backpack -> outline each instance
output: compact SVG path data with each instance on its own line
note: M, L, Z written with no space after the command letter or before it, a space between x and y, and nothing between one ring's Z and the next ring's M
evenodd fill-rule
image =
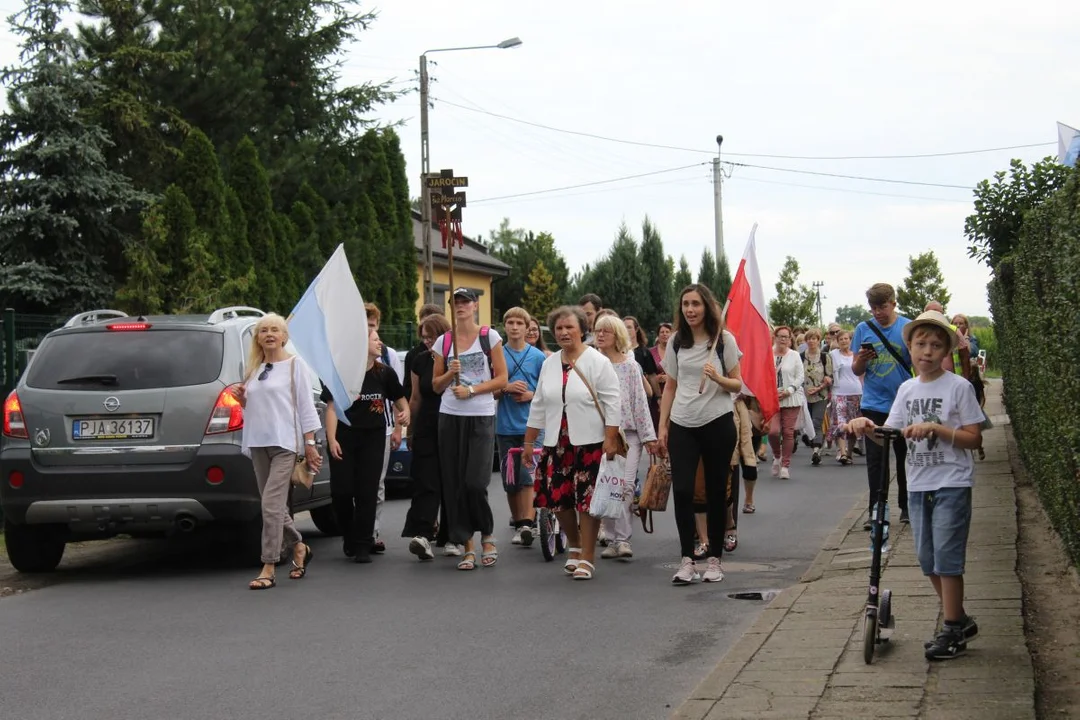
M481 326L479 334L479 340L481 348L488 361L489 369L494 378L494 373L491 358L491 345L489 333L491 327L487 326ZM452 332L447 332L442 337L442 341L443 357L448 359L453 348L453 341Z
M727 374L724 359L724 341L723 332L721 332L717 343L715 347L720 364L721 375L726 376ZM678 351L680 346L678 342L673 343L673 350L676 356L678 355Z

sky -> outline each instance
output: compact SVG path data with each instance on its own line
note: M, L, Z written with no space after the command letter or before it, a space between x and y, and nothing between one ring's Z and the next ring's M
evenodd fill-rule
M1029 163L1056 152L1056 120L1080 127L1076 72L1080 67L1080 5L1062 0L911 2L647 2L632 0L536 4L488 0L455 3L397 0L361 6L379 17L342 56L342 83L394 80L398 89L415 88L419 54L434 48L491 45L515 36L524 42L519 48L429 53L431 85L430 142L432 171L448 167L470 178L464 233L484 237L507 217L513 227L550 232L573 271L606 254L622 222L638 236L646 214L659 230L669 255L686 256L695 275L704 247L714 248L714 201L710 163L722 134L724 247L735 272L752 225L757 222L757 254L767 298L771 296L786 255L799 261L801 283L821 282L824 321L841 305L865 304L864 290L875 282L901 283L911 256L933 249L952 295L949 311L986 316L988 268L968 258L963 219L972 212L972 188L1016 157ZM399 123L414 196L419 195L420 141L418 94L412 93L376 110L374 120ZM1039 143L1037 147L938 157L869 159L865 156L941 154ZM15 41L0 34L0 65L18 61ZM20 0L0 0L3 16L22 6ZM525 122L624 142L548 130ZM905 182L841 178L835 174Z

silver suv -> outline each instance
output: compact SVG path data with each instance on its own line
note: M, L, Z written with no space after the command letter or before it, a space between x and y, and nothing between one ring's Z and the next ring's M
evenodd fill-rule
M22 573L55 570L69 541L106 538L119 534L154 536L191 532L203 525L229 523L240 535L241 549L256 558L261 528L260 499L250 461L241 454L242 411L228 389L242 380L245 360L260 310L230 306L206 316L159 316L132 318L111 309L78 314L43 340L3 408L3 437L0 443L0 498L5 518L5 540L11 563ZM310 491L294 487L291 500L293 512L309 511L317 527L326 534L338 534L330 502L329 473L325 462ZM309 385L322 415L318 379L311 376Z

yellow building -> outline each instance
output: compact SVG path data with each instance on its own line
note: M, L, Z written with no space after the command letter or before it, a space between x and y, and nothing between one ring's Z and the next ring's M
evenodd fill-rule
M489 254L484 245L465 236L464 248L454 248L454 276L455 287L467 287L478 294L478 323L482 325L492 325L492 282L497 278L506 277L511 267ZM449 284L447 251L442 245L441 233L437 226L432 226L429 230L433 259L434 302L449 311L448 305L451 288ZM416 310L427 301L423 286L424 268L423 226L419 212L413 211L413 229L418 267L418 284L419 298Z

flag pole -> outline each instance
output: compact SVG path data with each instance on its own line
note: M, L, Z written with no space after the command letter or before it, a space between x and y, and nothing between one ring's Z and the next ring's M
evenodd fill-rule
M709 347L710 352L717 345L723 332L723 325L730 302L730 297L725 302L720 314L720 322L718 326L717 333ZM704 390L707 379L707 377L703 368L702 376L699 384L698 393L702 394ZM705 362L709 362L710 358Z
M450 287L450 292L453 293L456 289L454 277L454 265L453 256L454 240L452 226L452 213L450 205L444 205L445 215L444 219L445 225L444 235L447 239L448 271L448 283ZM450 312L452 344L451 345L453 356L458 358L456 311L454 307L454 299L452 294ZM458 385L460 378L456 373L453 384ZM449 357L446 362L449 363Z

